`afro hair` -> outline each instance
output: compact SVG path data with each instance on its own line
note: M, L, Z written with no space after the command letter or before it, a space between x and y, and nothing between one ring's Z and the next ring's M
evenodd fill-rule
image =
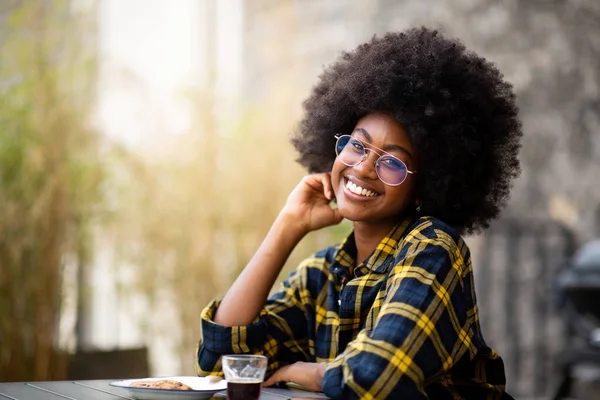
M518 155L522 133L513 86L506 81L495 65L469 50L459 40L446 38L436 31L424 27L374 38L350 52L343 53L338 60L324 71L304 104L304 116L292 141L299 154L298 161L312 173L330 171L335 159L335 133L351 133L359 119L372 112L383 112L394 116L407 132L419 155L417 194L422 203L420 214L437 217L462 233L474 233L487 228L506 203L513 180L520 174Z

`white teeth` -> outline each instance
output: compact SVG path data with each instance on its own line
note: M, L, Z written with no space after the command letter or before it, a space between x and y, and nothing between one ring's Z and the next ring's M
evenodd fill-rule
M355 194L367 197L375 197L376 195L377 194L367 189L361 187L348 180L346 187Z

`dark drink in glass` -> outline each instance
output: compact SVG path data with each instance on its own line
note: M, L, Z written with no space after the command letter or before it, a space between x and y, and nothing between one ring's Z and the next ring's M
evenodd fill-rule
M229 400L258 400L260 396L262 381L254 379L248 378L241 378L237 379L231 380L227 382L227 395Z
M224 355L222 358L222 365L224 374L227 381L227 389L228 399L237 400L259 400L261 389L268 363L267 357L260 355L254 355L242 354L240 355Z

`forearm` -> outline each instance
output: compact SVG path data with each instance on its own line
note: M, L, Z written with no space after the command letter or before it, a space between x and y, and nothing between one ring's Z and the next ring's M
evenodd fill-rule
M364 341L360 338L360 344L351 342L345 352L341 354L329 364L322 381L322 391L329 397L333 399L353 399L368 398L387 399L404 398L418 400L424 400L428 397L423 395L424 381L417 365L404 357L400 358L392 358L397 355L401 355L405 352L400 348L394 353L389 351L394 348L389 344L380 345L385 341Z
M255 254L236 280L223 299L214 317L214 322L224 326L248 325L257 317L267 298L270 291L282 268L292 251L305 234L302 229L283 211L276 219L263 242Z

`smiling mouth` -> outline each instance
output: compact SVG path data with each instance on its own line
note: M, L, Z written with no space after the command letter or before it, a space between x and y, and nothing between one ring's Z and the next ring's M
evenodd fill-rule
M358 185L357 185L346 178L346 188L352 192L353 193L360 196L367 197L376 197L380 195L380 194L367 189L363 188Z

